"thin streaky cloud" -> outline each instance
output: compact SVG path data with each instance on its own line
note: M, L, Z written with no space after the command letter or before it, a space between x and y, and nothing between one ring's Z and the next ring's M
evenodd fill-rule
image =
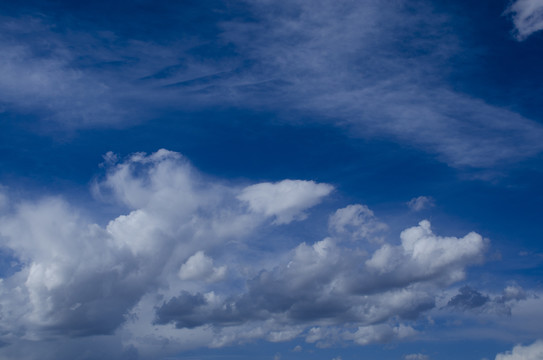
M518 41L523 41L533 34L542 30L543 30L543 1L539 0L516 0L509 5L504 14L511 16L514 27L515 27L513 32L515 37Z

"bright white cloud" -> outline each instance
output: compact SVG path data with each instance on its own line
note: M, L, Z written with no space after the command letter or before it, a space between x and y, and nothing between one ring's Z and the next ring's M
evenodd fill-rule
M468 264L477 262L481 260L481 255L485 248L485 242L480 235L472 232L461 238L437 236L433 234L428 221L424 220L420 222L418 226L403 230L400 236L401 240L401 246L382 245L366 263L369 268L381 274L394 273L398 275L405 274L410 277L424 276L443 276L442 280L449 282L458 281L464 277L463 269Z
M182 280L196 280L217 281L223 279L226 273L226 266L216 267L213 266L213 259L205 255L203 251L198 251L187 260L181 267L179 271L179 278Z
M517 40L521 41L526 39L532 34L543 29L543 0L515 0L508 8L505 13L511 15L515 28L514 32Z
M285 180L275 183L262 183L246 187L237 198L248 203L249 207L253 212L275 217L276 224L287 224L295 220L303 220L307 216L303 211L319 203L323 198L331 193L333 189L332 185L315 183L314 181L290 180Z
M524 346L522 345L518 345L513 348L512 351L508 351L497 355L495 360L539 360L543 358L543 340L538 340L532 344Z

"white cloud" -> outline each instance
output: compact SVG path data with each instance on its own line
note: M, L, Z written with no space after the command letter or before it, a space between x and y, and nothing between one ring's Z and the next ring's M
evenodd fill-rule
M382 245L366 263L370 269L382 274L395 272L400 277L402 273L409 277L444 276L442 280L450 283L462 279L464 275L463 268L468 264L477 262L481 260L481 255L485 248L485 242L480 235L472 232L461 238L437 236L433 234L428 221L424 220L420 222L418 226L403 230L400 236L401 240L401 246Z
M414 211L420 211L434 206L434 199L430 197L424 196L420 196L410 200L407 204L410 209Z
M269 216L274 216L276 224L287 224L295 220L303 220L307 216L303 211L319 203L323 197L328 196L333 189L332 185L324 184L318 184L313 181L291 180L285 180L275 183L262 183L245 187L237 199L247 202L251 211Z
M181 280L195 280L218 281L224 278L226 274L226 266L217 267L213 267L213 259L205 255L204 251L198 251L187 260L181 267L178 274Z
M130 40L111 48L111 41L118 37L112 30L94 34L56 31L48 18L5 18L0 44L4 50L0 56L0 92L9 110L38 114L43 119L53 119L67 127L112 126L153 118L165 108L178 110L200 108L210 105L240 106L279 113L295 113L349 129L351 134L362 137L385 136L391 140L412 145L436 155L439 159L453 166L487 168L535 155L543 150L540 140L543 130L541 125L503 107L494 106L480 99L450 90L445 73L455 55L470 56L466 46L449 30L455 21L423 4L417 4L417 12L406 12L403 0L383 9L379 1L343 2L322 0L310 5L302 1L284 2L248 1L247 5L254 21L232 20L218 24L217 42L235 47L236 57L195 58L189 49L197 47L198 41L191 37L167 46L151 41L146 42ZM520 37L524 37L541 27L541 0L518 0L510 9ZM78 59L87 59L89 66L78 66ZM113 70L102 64L119 63ZM48 44L47 51L43 51L43 42ZM24 39L15 44L11 39ZM248 58L255 66L247 66ZM43 41L28 41L33 38Z
M329 218L329 228L340 236L346 234L350 235L354 239L366 239L374 241L380 239L373 237L374 233L386 230L387 228L386 224L378 221L375 217L373 212L366 205L354 204L338 210Z
M543 29L543 0L517 0L512 2L505 12L505 14L511 14L515 28L514 32L517 40L521 41L526 39L532 34Z
M543 340L538 340L532 344L524 346L522 345L517 345L510 351L496 355L495 360L539 360L543 358Z
M22 265L20 271L0 282L0 306L2 334L13 334L15 330L25 337L36 341L52 336L71 337L109 334L120 328L129 312L137 308L146 295L153 294L149 312L153 317L158 288L165 292L179 290L183 280L204 280L202 284L186 285L195 289L205 289L226 276L226 266L214 266L213 260L204 252L214 247L222 247L230 238L240 242L262 223L262 217L244 206L236 197L247 194L247 190L208 181L201 175L180 155L166 150L160 150L150 155L138 153L117 164L114 156L109 156L105 177L95 183L95 192L103 198L115 199L129 209L130 213L113 218L104 228L79 214L78 210L61 198L53 197L13 204L13 210L0 216L0 237L3 247L11 250ZM319 202L333 188L325 184L290 180L278 184L294 185L303 195L284 207L277 205L270 212L282 219L298 217L300 212ZM268 335L271 341L285 341L301 331L278 329ZM221 299L212 292L206 292L201 301L213 304ZM147 318L141 313L137 313L143 319ZM195 301L200 298L187 296Z
M21 270L0 282L0 340L23 346L22 338L37 342L50 337L73 345L70 338L100 336L109 339L115 333L144 358L201 346L218 347L259 338L274 342L291 341L300 337L323 347L346 341L362 345L416 336L416 330L410 322L435 306L436 297L445 287L462 278L466 268L480 260L484 250L484 240L474 232L460 238L434 235L427 220L400 233L401 244L385 243L376 250L366 242L342 241L341 236L367 237L384 227L364 205L351 205L334 212L330 218L330 235L293 245L290 251L260 255L263 259L253 259L250 240L255 232L280 224L288 230L288 222L301 219L333 189L330 185L298 180L256 184L242 188L207 179L178 154L164 149L148 155L139 153L120 161L110 154L105 165L105 175L96 181L95 190L98 197L117 202L126 214L111 219L104 228L80 214L77 208L58 197L15 203L0 219L0 239L4 248L10 249L21 264ZM521 290L511 288L504 292L504 302L521 297ZM0 354L7 354L6 349L0 347Z
M485 168L535 155L543 150L540 140L543 133L541 125L507 109L488 104L485 100L476 98L451 90L445 76L455 55L460 53L470 57L469 50L452 31L443 31L452 27L455 20L437 12L427 4L417 4L417 12L406 13L404 1L397 2L385 9L379 1L345 2L321 0L316 4L297 1L287 3L250 2L258 22L230 22L225 24L224 38L233 42L240 52L264 65L267 70L261 77L267 79L266 85L275 96L255 98L241 87L228 89L254 106L292 110L349 129L351 134L362 137L384 136L434 154L441 160L455 167L480 167ZM247 82L255 77L247 76Z

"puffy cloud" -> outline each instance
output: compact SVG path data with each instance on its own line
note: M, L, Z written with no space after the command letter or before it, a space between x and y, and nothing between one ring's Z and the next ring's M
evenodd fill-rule
M274 216L276 224L287 224L295 220L303 220L307 216L303 211L319 203L323 197L328 196L333 189L332 185L324 184L318 184L313 181L291 180L285 180L275 183L262 183L245 187L237 199L247 202L251 211L269 216Z
M515 27L514 33L518 41L524 40L534 33L543 29L543 0L517 0L512 2L505 12L505 14L510 14L512 17L513 23Z
M375 217L373 212L367 206L359 204L354 205L350 205L344 208L338 210L329 218L329 226L330 230L340 236L346 234L350 235L353 239L368 239L374 241L380 239L371 237L374 233L382 231L387 229L386 224L378 221Z
M213 259L205 255L203 251L198 251L185 262L181 267L179 271L179 277L183 280L199 280L216 281L220 280L225 276L226 270L226 266L222 266L218 268L213 267Z
M366 251L339 246L331 237L311 244L301 243L273 269L260 271L258 275L247 281L247 291L240 295L233 295L202 302L186 311L186 296L174 297L173 304L182 304L179 311L169 311L173 305L166 302L156 310L162 323L174 323L177 328L208 325L222 327L279 318L283 324L296 327L305 324L319 324L305 336L307 341L317 342L323 347L335 338L328 334L331 330L329 326L347 323L362 324L355 334L349 337L343 330L336 334L337 340L343 339L362 344L387 341L393 339L413 335L414 329L401 323L387 325L389 321L416 319L421 313L434 307L434 290L462 278L463 270L469 264L478 262L484 250L484 242L478 234L470 234L460 239L438 237L431 232L427 221L402 233L403 246L394 247L387 244L377 250L369 260ZM386 269L375 259L381 257L384 249L390 249L394 262L386 255L380 260L385 264L394 264ZM198 293L194 295L203 300L205 294ZM297 328L291 334L299 333L301 329ZM329 335L318 336L323 332Z
M374 272L380 274L394 274L397 280L408 282L417 279L431 278L435 279L439 278L447 284L462 279L464 275L463 269L466 265L479 262L486 246L484 240L479 234L472 232L461 238L436 236L431 230L429 221L425 220L420 222L418 226L404 230L400 235L402 245L394 246L386 244L376 251L370 259L366 261L366 265Z
M15 320L9 307L4 309L4 318L27 328L32 336L41 337L41 331L57 334L75 336L112 333L123 321L126 309L134 305L139 297L144 293L152 275L151 271L142 271L141 276L134 276L137 270L148 270L139 267L138 263L126 249L110 245L110 239L105 231L98 226L86 223L73 208L60 199L52 198L35 203L21 203L15 213L0 220L3 245L13 250L15 255L24 265L22 270L2 283L4 297L8 297L7 301L17 301L22 312L19 319ZM9 291L14 291L14 298L9 298Z
M434 206L434 199L430 197L424 196L420 196L410 200L407 204L410 209L414 211L420 211L427 208Z
M543 358L543 340L538 340L532 344L524 346L522 345L517 345L510 351L496 355L495 360L537 360Z
M48 336L70 337L111 334L124 323L129 312L144 296L170 283L174 289L181 280L210 283L225 278L226 266L213 266L213 260L203 251L222 244L229 239L243 239L262 222L262 217L250 211L237 199L238 195L247 193L241 189L207 181L179 154L164 150L148 155L138 152L119 164L110 153L105 178L96 181L95 193L103 199L114 199L130 211L110 221L105 228L80 215L78 210L59 197L44 198L36 201L24 201L13 205L13 211L0 218L0 237L3 247L10 249L21 264L21 270L0 282L1 296L2 328L11 334L17 329L23 336L38 340ZM317 200L305 192L298 206L294 200L287 208L280 208L272 215L299 216L293 208L307 210L331 190L331 186L291 180L291 184L300 184L313 188L319 195ZM211 292L205 297L181 292L180 296L170 299L159 313L158 320L175 310L191 307L195 308L212 298Z
M319 346L329 346L337 342L349 342L361 345L411 337L417 333L412 324L421 314L435 307L437 294L445 287L462 278L466 267L479 261L486 246L480 235L471 233L461 238L434 235L427 220L400 233L401 244L383 243L378 249L364 241L343 241L345 236L353 239L368 238L385 227L365 205L355 204L337 210L330 216L328 237L308 239L285 252L264 254L256 261L250 256L252 235L257 231L281 224L284 230L290 222L307 217L307 211L332 191L332 186L309 181L291 180L238 187L207 179L177 153L161 150L151 154L136 153L121 161L112 154L106 156L104 176L95 180L94 191L97 197L116 203L124 214L113 218L104 226L95 224L62 198L54 197L14 204L0 219L0 238L2 246L12 251L21 264L20 270L0 282L0 339L21 347L23 339L39 342L47 337L68 343L70 338L104 335L121 338L144 358L199 346L217 347L261 338L273 342L288 341L300 337ZM520 297L523 293L512 288L503 293L504 303Z

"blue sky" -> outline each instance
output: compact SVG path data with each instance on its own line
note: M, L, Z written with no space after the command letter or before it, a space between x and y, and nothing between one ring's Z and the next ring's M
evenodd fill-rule
M0 2L0 358L5 359L306 359L490 360L537 359L543 358L543 254L541 218L543 199L543 70L543 4L542 0L420 1L252 1L50 1Z

